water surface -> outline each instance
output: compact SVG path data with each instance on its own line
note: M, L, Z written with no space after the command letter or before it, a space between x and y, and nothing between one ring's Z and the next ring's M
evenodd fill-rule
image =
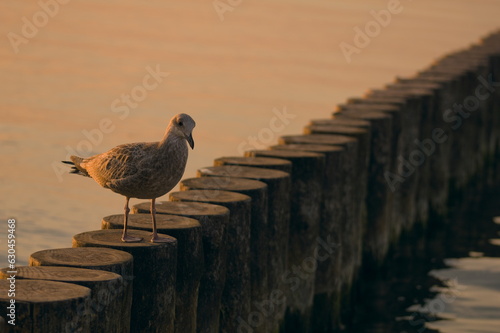
M498 333L500 325L500 225L500 209L497 204L500 199L500 194L496 193L485 197L476 209L465 212L458 210L458 214L445 221L434 220L427 230L416 230L411 234L405 235L392 253L381 271L377 272L366 270L357 292L355 315L346 332L383 333Z
M3 240L7 230L4 222L9 218L17 219L18 264L25 263L30 253L42 249L71 246L71 235L99 228L103 216L122 212L123 198L98 186L92 180L65 174L58 163L73 151L91 154L105 151L121 143L158 140L162 135L169 119L178 112L190 113L198 124L194 133L197 148L191 153L185 176L193 177L197 168L213 164L212 159L226 155L240 155L242 149L261 148L274 143L280 134L300 133L309 119L328 117L335 104L389 82L397 75L410 75L443 54L466 46L498 27L499 0L464 1L401 1L402 10L348 62L338 47L343 42L352 44L355 36L354 27L362 28L373 19L370 10L387 10L387 1L255 0L245 1L220 18L211 1L169 2L155 0L143 2L129 0L89 1L73 0L59 7L45 23L37 1L3 1L0 5L0 106L1 199L0 234ZM169 73L152 89L141 95L138 90L149 70ZM270 136L263 135L276 113L286 111L295 117ZM32 22L34 17L39 21L36 33L22 35L27 21ZM14 48L8 39L12 33L27 39ZM6 248L1 245L0 262L5 263ZM126 103L126 96L135 92L136 99ZM103 118L108 124L106 133L100 128Z

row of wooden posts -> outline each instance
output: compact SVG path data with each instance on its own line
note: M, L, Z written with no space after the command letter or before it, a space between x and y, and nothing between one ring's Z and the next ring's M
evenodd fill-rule
M500 155L500 33L494 33L468 48L445 56L411 78L399 78L381 89L370 90L363 98L353 98L337 106L331 118L310 121L302 135L280 137L279 144L266 150L247 151L243 157L216 158L214 166L199 169L197 177L181 181L180 192L170 193L170 201L157 204L159 230L172 240L166 243L121 243L122 214L103 218L101 230L86 232L73 236L73 248L45 250L31 254L29 266L16 268L16 326L9 325L9 268L2 269L0 284L0 314L4 319L3 328L8 332L225 332L332 332L341 326L341 308L349 305L350 291L363 265L375 265L383 261L390 248L403 232L410 232L416 224L424 225L434 216L444 216L453 202L498 184ZM150 229L149 202L135 205L129 223L133 234L149 240Z

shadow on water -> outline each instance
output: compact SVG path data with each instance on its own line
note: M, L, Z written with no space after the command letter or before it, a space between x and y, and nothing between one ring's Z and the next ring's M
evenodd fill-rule
M425 326L427 322L449 319L439 318L436 313L421 310L428 301L438 297L438 290L449 288L449 281L441 281L428 273L433 270L447 269L446 259L474 257L479 255L485 257L500 258L500 246L491 244L491 238L500 238L500 222L493 223L494 217L500 216L500 191L485 196L478 208L465 210L455 209L453 216L445 220L433 219L425 229L421 226L402 236L401 241L392 250L385 263L380 269L365 268L361 275L357 284L353 301L354 310L351 316L343 321L346 325L344 332L355 333L428 333L440 332Z

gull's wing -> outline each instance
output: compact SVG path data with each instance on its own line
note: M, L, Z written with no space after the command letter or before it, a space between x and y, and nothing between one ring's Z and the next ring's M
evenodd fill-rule
M101 186L108 187L112 184L118 185L118 181L123 181L131 177L138 176L145 172L154 157L152 153L157 143L133 143L118 146L102 154L96 155L84 160L80 165L87 171L90 176L98 182Z

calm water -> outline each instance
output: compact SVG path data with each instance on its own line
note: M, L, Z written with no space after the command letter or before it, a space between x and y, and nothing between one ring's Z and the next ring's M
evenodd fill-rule
M377 275L370 272L364 272L365 280L359 286L356 314L347 332L382 333L469 333L500 333L500 219L500 192L483 199L478 210L460 213L446 221L433 221L432 226L426 231L406 236L394 250L386 266Z
M339 46L343 43L353 44L355 27L362 29L374 18L370 11L387 11L387 1L263 0L243 1L229 12L217 12L211 1L169 2L154 0L142 2L128 0L88 1L74 0L59 6L45 8L51 15L44 14L38 1L7 1L0 2L0 106L1 199L0 214L0 262L5 262L6 219L17 219L16 227L18 264L25 264L30 253L41 249L70 246L73 234L100 228L101 217L122 212L123 198L98 186L92 180L66 174L58 162L74 151L86 155L102 152L120 143L159 140L169 119L178 112L190 113L198 124L195 130L196 149L191 153L185 176L193 177L197 168L212 164L214 158L226 155L240 155L242 150L272 145L281 134L300 133L309 119L328 117L335 104L391 81L396 75L407 76L424 67L443 54L466 46L498 27L499 0L460 1L402 0L398 12L385 19L386 24L347 61ZM291 115L274 132L270 131L270 122L278 113Z

